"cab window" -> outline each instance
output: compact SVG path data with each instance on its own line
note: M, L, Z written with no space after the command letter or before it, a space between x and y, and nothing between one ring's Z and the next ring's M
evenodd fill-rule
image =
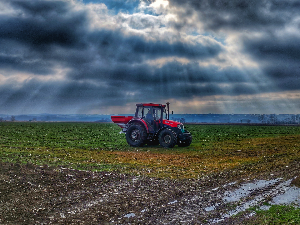
M138 107L137 110L137 116L138 118L142 118L143 116L143 107Z
M153 116L152 112L151 108L152 110L152 107L144 107L144 117L145 119L150 121L153 120Z
M153 116L155 120L159 120L161 116L161 108L154 108L153 111Z

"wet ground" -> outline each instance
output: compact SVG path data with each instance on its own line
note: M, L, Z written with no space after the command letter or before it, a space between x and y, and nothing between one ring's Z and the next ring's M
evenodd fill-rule
M81 171L58 167L54 167L0 163L0 224L50 224L65 223L88 224L244 224L255 216L245 210L255 205L267 209L264 203L277 204L291 203L300 204L300 189L293 185L298 174L300 164L296 162L271 173L269 172L258 174L255 179L245 177L234 177L229 171L204 177L200 179L186 180L175 180L133 176L116 173Z

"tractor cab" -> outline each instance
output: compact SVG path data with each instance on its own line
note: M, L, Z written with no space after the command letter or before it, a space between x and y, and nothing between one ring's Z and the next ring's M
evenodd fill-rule
M137 104L137 106L135 116L136 118L141 119L145 121L149 129L149 132L152 133L157 131L163 127L163 120L166 119L167 119L167 113L165 108L166 106L167 105L148 103L150 104Z

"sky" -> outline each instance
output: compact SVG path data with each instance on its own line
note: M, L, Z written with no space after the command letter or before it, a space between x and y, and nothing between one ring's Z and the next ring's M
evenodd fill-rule
M300 0L172 0L54 0L1 0L0 5L0 114L34 114L45 113L68 114L109 114L134 113L136 103L150 102L163 104L170 102L170 106L174 113L180 113L269 114L300 114Z

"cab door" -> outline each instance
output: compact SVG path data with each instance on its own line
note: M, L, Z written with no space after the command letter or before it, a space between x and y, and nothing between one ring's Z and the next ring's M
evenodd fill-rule
M156 132L155 131L155 125L153 111L153 107L151 106L147 106L143 108L143 118L145 122L146 122L150 133Z
M154 125L154 130L157 131L161 128L161 108L159 107L154 107L153 109Z

